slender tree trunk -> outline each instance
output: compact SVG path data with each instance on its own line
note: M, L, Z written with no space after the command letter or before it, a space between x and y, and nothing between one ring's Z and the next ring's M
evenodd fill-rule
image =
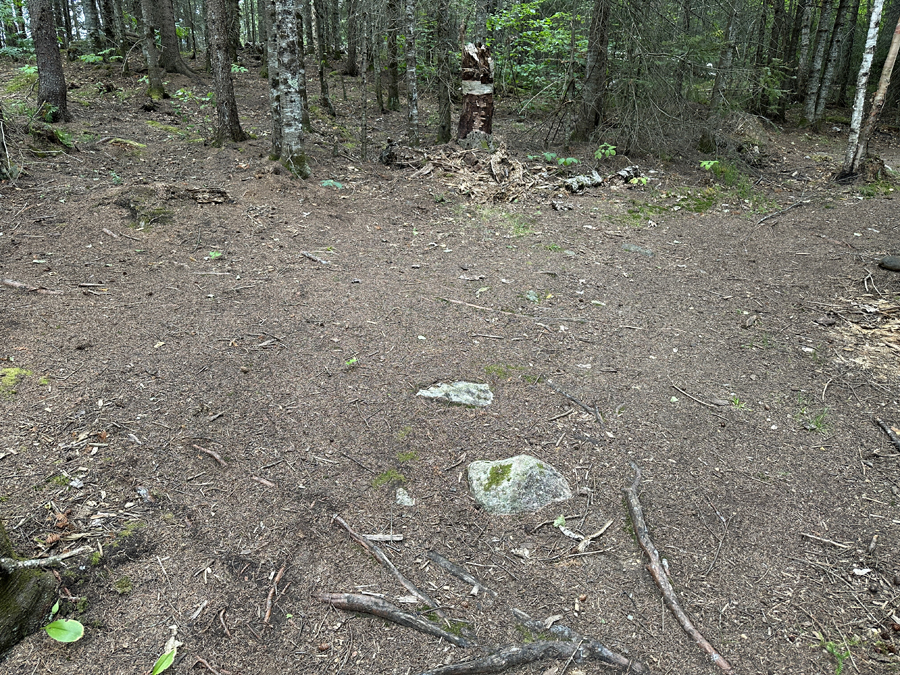
M861 64L857 80L856 91L850 128L850 133L848 145L839 179L856 174L864 156L865 149L860 153L861 128L864 110L866 92L883 12L884 0L873 0L868 31Z
M99 15L95 0L83 0L82 4L85 20L85 29L87 33L87 38L90 44L92 50L96 52L101 50Z
M32 0L29 4L29 14L31 22L31 33L34 43L38 73L38 90L37 103L44 116L54 122L69 122L72 118L67 107L67 90L54 22L52 6L49 0Z
M368 37L368 22L369 16L367 11L363 11L361 18L363 27L362 36L362 63L361 78L362 82L361 105L361 127L360 142L361 158L363 162L367 161L368 147L368 92L367 90L370 47Z
M340 4L338 0L330 0L326 7L328 11L326 14L329 25L327 34L329 39L330 53L335 60L341 59L341 34L340 27L341 23L340 16Z
M312 54L316 54L313 24L313 12L311 4L312 0L300 0L301 8L304 24L304 31L305 37L304 42L306 46L307 53Z
M113 0L99 0L99 5L100 15L102 19L102 33L104 37L104 41L106 45L118 45L118 40L115 30Z
M408 123L407 128L410 145L414 147L419 146L419 131L418 98L416 64L416 0L406 0L405 6L406 14L406 70L408 113Z
M300 94L302 102L302 114L301 121L304 132L311 133L313 132L309 110L307 82L305 63L304 30L304 18L301 3L302 0L294 0L295 19L297 26L297 32L298 50L297 57L299 66L298 73L298 81Z
M276 31L277 17L275 0L264 0L265 6L267 29L267 77L269 84L269 98L272 123L272 146L270 154L271 159L281 158L282 146L282 131L279 68L278 59L278 45L276 37Z
M838 10L827 62L821 85L818 93L814 115L810 123L817 126L824 115L824 110L828 99L845 38L845 27L848 11L848 7L852 4L847 0L841 0Z
M737 7L736 5L730 16L726 32L726 41L720 52L720 56L710 100L711 106L715 108L725 107L726 101L725 92L733 61L736 40L737 16Z
M452 104L452 93L455 83L451 72L449 54L451 47L451 32L449 6L449 0L438 0L436 22L436 42L435 46L437 79L437 94L439 105L437 142L442 144L450 142L452 136L451 108Z
M324 0L314 0L314 7L317 39L316 42L318 66L318 74L320 86L320 102L323 107L330 115L335 116L335 110L329 96L329 89L326 70L328 63L326 52L327 47L325 35L325 26L327 19L324 4Z
M281 103L281 142L280 161L294 175L306 179L311 173L304 148L303 113L303 103L300 83L306 79L300 77L304 62L298 58L299 46L297 17L299 13L294 0L275 0L276 10L276 21L273 33L277 36L278 86L278 93Z
M853 5L848 14L850 19L849 23L848 38L845 42L841 57L841 61L839 71L840 74L836 86L838 90L836 102L838 106L845 107L848 105L847 94L852 73L851 62L857 30L856 26L858 19L861 0L854 0Z
M675 79L675 89L678 93L679 97L684 97L684 79L685 75L688 70L688 65L686 60L680 60L676 68ZM691 17L691 0L682 0L682 22L681 27L682 31L682 35L686 37L690 35Z
M240 20L241 16L239 0L225 0L226 13L227 41L229 63L236 63L238 60L237 54L242 47L240 32Z
M604 114L604 97L606 88L607 68L608 33L610 6L609 0L594 0L588 37L585 80L582 90L581 101L575 123L572 139L576 141L586 141L600 122Z
M859 169L866 157L868 142L880 116L883 107L900 46L900 19L898 19L893 34L887 57L884 64L877 89L872 102L869 113L860 131L852 162L852 173L858 173Z
M241 127L237 110L231 73L231 62L228 51L228 28L226 10L226 0L206 0L207 12L207 30L209 38L208 52L210 57L216 100L217 121L218 123L215 140L219 145L226 140L238 142L247 138Z
M376 28L372 26L369 33L369 48L372 54L373 66L375 77L375 83L374 81L376 106L378 110L382 115L385 111L383 93L383 88L384 71L382 61L381 43L380 36L376 40Z
M824 57L828 42L829 33L834 25L835 0L823 0L823 8L816 37L816 47L811 64L804 107L804 116L807 122L813 122L815 117L815 108L821 85Z
M189 68L182 58L180 51L180 43L176 29L173 0L153 0L155 11L155 24L159 31L160 35L161 50L159 54L159 65L166 72L172 73L176 72L191 77L196 77L196 73Z
M816 0L803 0L803 5L801 19L801 28L800 33L797 65L796 88L796 93L797 101L807 89L808 78L809 79L812 26L815 13L816 4ZM826 3L831 0L825 0Z
M387 0L386 5L388 27L387 28L388 76L388 93L387 110L400 110L399 95L398 56L397 46L399 14L398 0Z
M146 94L153 101L160 100L166 96L162 79L161 68L159 62L159 53L156 47L154 24L153 0L141 0L141 15L138 21L142 38L141 46L147 63L148 73L148 87Z
M344 73L349 76L354 77L359 76L359 68L357 63L358 57L358 42L359 38L358 21L359 4L360 0L347 0L346 5L348 14L347 21L347 54Z

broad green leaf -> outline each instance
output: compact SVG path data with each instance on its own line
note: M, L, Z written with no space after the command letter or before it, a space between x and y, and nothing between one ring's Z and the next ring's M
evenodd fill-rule
M80 622L73 620L61 619L48 624L44 629L51 638L59 642L69 643L79 640L84 635L84 627Z
M565 516L561 515L554 520L554 526L558 527L565 526L566 521L565 520Z
M158 675L169 668L173 664L176 654L177 649L173 649L160 656L154 665L150 675Z

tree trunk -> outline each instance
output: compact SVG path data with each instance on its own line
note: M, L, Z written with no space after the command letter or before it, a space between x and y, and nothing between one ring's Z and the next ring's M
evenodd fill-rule
M892 73L900 47L900 20L899 18L893 33L889 50L883 67L878 86L871 105L869 113L860 131L851 165L852 173L858 173L859 169L866 157L868 142L880 116L884 104L887 91L890 84Z
M256 0L257 29L259 44L262 51L263 59L263 70L267 70L268 47L268 36L267 13L264 0ZM267 77L267 73L262 73L263 77Z
M824 110L828 99L845 38L845 24L847 19L848 7L852 4L847 0L841 0L838 10L826 67L818 94L816 104L815 111L810 123L817 126L824 115Z
M801 19L801 25L799 43L796 77L796 96L798 100L802 93L806 91L809 77L811 40L812 25L814 17L816 5L816 0L803 0L803 5Z
M180 52L180 43L176 30L173 0L154 0L153 4L155 8L155 24L159 31L162 49L159 53L159 65L166 72L172 73L177 72L187 76L197 78L196 74L185 63Z
M370 47L368 39L368 11L362 12L362 59L361 82L362 86L361 101L361 125L360 144L361 158L363 162L367 161L368 147L368 94L367 90Z
M67 108L67 90L54 23L52 7L50 0L31 0L29 7L31 30L36 56L38 75L38 92L37 103L43 114L53 122L69 122L72 118Z
M464 47L462 55L462 91L463 95L462 110L458 126L458 142L464 147L476 147L485 141L490 147L492 138L493 96L493 60L487 47L478 47L470 42Z
M314 0L315 22L316 21L318 73L320 85L320 101L322 106L331 116L337 115L330 99L326 70L327 63L326 52L325 24L327 20L324 4L324 0Z
M400 110L399 97L398 56L397 46L399 13L398 0L387 0L386 4L387 20L388 24L387 31L388 73L388 93L387 110Z
M710 99L711 107L716 108L724 107L726 103L725 91L733 60L735 48L737 20L737 5L731 13L725 33L726 41L722 48L720 55Z
M408 113L408 123L407 128L410 145L414 147L419 146L419 131L418 98L416 64L416 7L415 0L406 0L405 6L406 14L406 74Z
M304 32L305 36L304 43L308 54L315 54L315 42L313 28L313 12L311 4L312 0L300 0L301 9L304 23Z
M101 50L99 15L95 0L83 0L82 4L85 20L85 28L88 40L92 49L96 52Z
M847 177L857 173L864 154L858 152L861 145L861 126L864 110L866 91L877 41L883 8L885 0L874 0L872 7L868 31L861 64L857 80L856 91L851 121L849 141L843 164L838 179Z
M154 101L162 99L166 96L162 79L161 69L159 63L159 55L156 45L154 26L153 5L153 0L141 0L141 16L139 20L140 30L142 37L142 48L147 63L148 73L148 87L146 93L149 98Z
M226 0L206 0L207 14L208 49L213 77L218 125L215 138L217 145L227 140L238 142L247 138L240 125L235 99L233 81L231 75L231 63L228 52L228 28L226 12Z
M3 610L0 614L0 661L6 652L24 638L40 629L45 622L56 596L56 582L53 574L37 569L22 569L9 573L0 568L0 606ZM0 557L13 557L13 551L1 521L0 524ZM30 7L39 4L36 0L32 0ZM29 13L34 23L34 14L30 8ZM54 28L51 21L47 28ZM1 174L4 167L0 167Z
M448 143L452 137L451 107L452 103L452 91L455 84L450 67L449 51L451 47L451 32L449 6L449 0L438 0L436 22L436 42L435 46L437 79L437 95L439 104L438 121L437 143Z
M225 0L225 7L226 12L225 16L227 36L227 49L229 64L238 62L238 52L242 47L240 39L240 17L241 17L239 0Z
M823 7L816 38L816 47L810 69L804 108L804 116L807 122L814 121L816 105L821 85L824 57L828 42L829 34L834 23L835 0L823 0Z
M347 21L347 55L345 63L345 74L352 77L359 76L359 68L357 63L358 57L358 43L359 37L358 22L359 0L348 0L346 4L348 14Z
M331 56L336 60L341 59L340 4L338 0L331 0L327 5L327 20L329 24L327 33L329 42Z
M610 8L608 0L594 0L588 38L585 79L579 108L572 137L573 141L586 141L600 122L604 114L604 98L606 87L609 14Z
M304 64L299 58L298 20L299 9L295 4L295 0L275 0L276 12L276 22L273 32L276 36L278 69L278 95L280 100L281 142L280 161L294 175L305 179L311 174L303 144L303 102L300 83L306 79L300 77ZM299 27L302 32L302 22Z
M282 133L280 88L278 54L278 46L276 33L277 15L275 0L265 0L265 7L267 27L267 77L269 84L269 97L272 122L272 146L270 154L271 159L280 158L282 147Z
M852 73L850 63L853 52L856 34L856 26L858 19L861 0L854 0L853 5L848 13L850 20L850 25L848 31L848 37L842 50L838 81L836 85L838 92L836 99L837 106L845 107L848 105L847 92L850 82Z
M114 11L113 7L114 3L113 0L99 0L99 5L100 15L102 19L102 32L104 37L105 45L118 45L119 41L115 30Z

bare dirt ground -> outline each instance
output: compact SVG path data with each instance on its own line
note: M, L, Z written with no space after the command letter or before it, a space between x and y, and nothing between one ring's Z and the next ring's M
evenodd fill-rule
M480 656L495 646L528 640L509 610L558 621L665 674L719 672L672 620L647 572L621 497L636 462L644 472L641 500L679 598L699 629L741 673L896 673L900 640L899 452L873 421L898 422L898 275L876 266L881 256L898 252L898 215L889 186L843 187L828 182L846 143L846 124L829 125L821 135L767 127L759 162L742 188L717 185L694 159L615 158L598 166L603 176L637 163L648 184L608 183L575 196L558 189L552 169L541 177L539 119L516 117L514 101L502 105L495 127L532 182L504 187L511 204L491 181L488 154L426 148L434 170L414 175L429 159L411 153L411 166L391 168L358 160L358 82L332 75L336 121L313 106L312 180L293 180L268 159L266 92L251 63L237 78L244 127L258 138L218 149L207 145L208 90L173 75L168 90L186 92L147 112L137 76L70 63L73 152L12 131L7 139L27 174L0 186L0 277L60 294L0 287L0 515L19 555L32 558L88 543L96 551L59 570L62 613L85 624L85 638L67 646L36 633L16 647L2 664L3 673L148 673L173 630L182 643L173 673L211 667L222 673L414 673ZM402 540L383 545L396 566L468 628L483 648L462 649L380 619L337 611L313 597L322 592L371 592L393 601L408 593L331 521L337 513L361 534L402 534ZM532 453L565 473L577 496L533 515L501 517L479 511L467 492L467 462ZM488 382L496 397L487 409L452 408L414 396L419 387L459 379ZM428 550L451 558L500 594L493 603L427 560ZM582 556L551 522L559 515L584 534L612 525ZM375 151L403 133L403 112L373 116ZM516 669L523 673L605 673L605 665L547 661ZM873 149L892 165L895 138L885 133ZM602 413L604 424L549 386L548 382ZM398 506L394 491L402 485L417 504ZM588 148L569 151L587 167L593 159ZM4 93L7 111L28 92Z

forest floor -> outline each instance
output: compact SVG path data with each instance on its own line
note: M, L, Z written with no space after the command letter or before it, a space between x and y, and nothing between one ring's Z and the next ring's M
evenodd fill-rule
M63 614L86 625L83 640L60 645L40 631L12 649L2 666L3 673L147 673L174 631L182 644L172 673L211 667L222 673L416 673L529 639L509 609L555 620L661 673L719 673L675 622L646 570L621 493L641 467L644 512L681 602L700 631L740 673L896 672L900 666L900 453L873 419L900 423L900 276L877 266L882 255L900 253L898 210L887 182L839 186L832 181L848 136L838 117L820 135L743 120L753 127L761 161L731 178L700 170L701 157L593 159L591 147L562 151L607 177L632 164L647 181L610 179L577 195L560 188L558 171L539 157L546 128L538 116L518 116L518 101L500 99L494 129L505 145L492 171L489 153L448 146L397 152L409 165L389 167L358 159L359 81L331 76L337 119L323 115L313 91L312 179L294 180L268 159L267 92L251 60L236 83L243 126L258 138L218 148L207 145L210 86L172 75L167 89L182 92L147 111L138 76L80 63L66 65L73 122L61 126L74 151L22 134L23 105L34 100L13 64L0 73L2 103L13 119L5 139L24 176L0 186L0 277L38 290L0 286L0 514L19 556L43 556L86 544L95 550L59 570ZM467 650L381 619L338 611L314 597L327 592L371 592L394 602L409 594L332 520L337 513L358 533L403 535L381 545L397 567L482 645ZM568 478L576 497L533 514L495 517L478 509L467 491L466 464L524 453L549 462ZM489 383L496 397L487 409L451 407L415 396L421 386L458 379ZM372 114L372 155L403 135L405 113ZM499 594L493 601L429 561L428 551L450 558ZM522 673L606 673L601 664L549 660L515 669ZM553 520L586 534L611 526L580 556ZM900 164L896 133L883 132L871 148L890 165ZM423 138L434 138L434 107L422 102ZM416 505L398 506L396 488L406 489ZM512 177L500 185L491 173L506 168Z

